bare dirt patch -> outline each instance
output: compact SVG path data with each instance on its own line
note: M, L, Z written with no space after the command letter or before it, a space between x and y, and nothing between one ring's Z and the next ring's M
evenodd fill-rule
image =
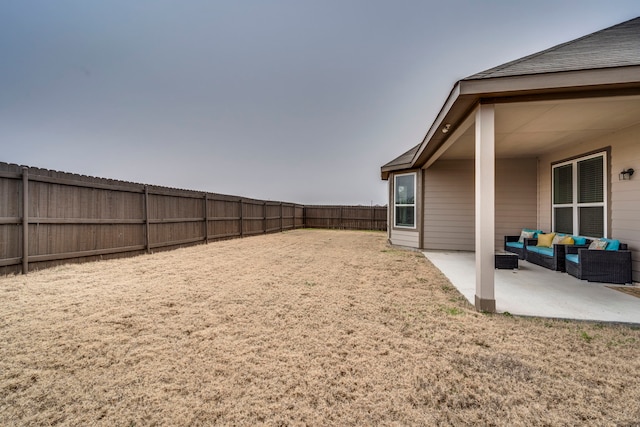
M128 259L64 266L22 276L0 278L0 425L328 425L632 425L640 420L640 329L622 326L479 314L421 254L389 247L384 233L317 230L296 231L216 243Z
M608 286L608 288L640 298L640 287L634 286Z

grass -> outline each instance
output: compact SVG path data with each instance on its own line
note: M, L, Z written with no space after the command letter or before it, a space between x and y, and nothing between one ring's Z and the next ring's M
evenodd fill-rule
M322 230L299 230L291 232L222 242L134 258L60 267L23 276L0 277L0 425L300 425L635 425L640 418L640 329L627 326L477 313L421 254L388 247L385 234Z
M445 312L450 315L454 316L464 314L464 311L461 309L457 307L448 307L450 308L445 308Z
M587 343L590 343L593 339L594 337L590 335L586 332L585 331L581 331L580 334L581 338Z

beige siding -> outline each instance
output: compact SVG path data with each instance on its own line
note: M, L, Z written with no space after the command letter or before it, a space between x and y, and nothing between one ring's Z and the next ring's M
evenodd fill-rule
M496 249L503 249L505 235L519 235L522 228L537 228L537 204L538 200L537 183L537 159L497 159L496 164L496 200L495 217Z
M393 211L394 207L393 198L394 197L393 192L393 174L390 174L388 180L388 197L387 222L387 236L389 241L391 241L391 234L393 227Z
M474 251L475 220L474 183L474 160L440 160L424 171L423 199L424 226L423 243L424 249L443 250L459 250Z
M474 251L475 245L474 160L443 160L433 164L424 174L424 234L423 245L425 249L458 250ZM497 250L503 247L504 235L518 235L523 227L536 227L537 223L537 161L533 159L497 159L496 164L496 228L495 242Z
M391 236L390 240L393 245L405 246L406 247L418 248L419 244L419 234L417 230L413 231L410 231L398 229L391 229Z
M551 163L609 147L611 148L609 163L610 167L609 174L610 185L608 237L618 239L628 244L633 253L633 281L640 281L640 219L640 164L640 124L607 136L588 141L568 149L559 150L541 157L539 164L539 175L540 201L538 213L541 227L546 230L551 230ZM619 172L630 167L637 171L630 181L619 181L618 176Z

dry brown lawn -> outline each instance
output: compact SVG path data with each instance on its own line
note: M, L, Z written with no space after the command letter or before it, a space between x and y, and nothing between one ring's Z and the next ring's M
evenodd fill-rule
M420 253L389 247L384 233L317 230L298 230L284 233L221 242L127 259L63 266L22 276L0 278L0 425L198 426L202 425L638 425L640 418L640 329L627 326L479 314Z

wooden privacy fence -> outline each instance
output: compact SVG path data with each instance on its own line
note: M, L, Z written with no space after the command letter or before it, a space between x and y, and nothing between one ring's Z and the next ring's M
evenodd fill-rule
M386 208L352 207L305 207L299 204L269 201L139 184L21 166L0 162L0 275L22 272L72 262L123 257L212 241L281 231L304 227L370 229L386 229ZM341 208L339 217L334 216L337 208ZM377 212L384 208L384 215Z
M275 232L303 227L304 213L303 206L292 203L277 202L144 185L0 163L0 274L8 274L44 268L74 260L89 260L136 255L142 253L223 239Z
M305 227L314 228L346 229L357 230L387 230L387 206L331 206L305 205L304 210L304 221Z

